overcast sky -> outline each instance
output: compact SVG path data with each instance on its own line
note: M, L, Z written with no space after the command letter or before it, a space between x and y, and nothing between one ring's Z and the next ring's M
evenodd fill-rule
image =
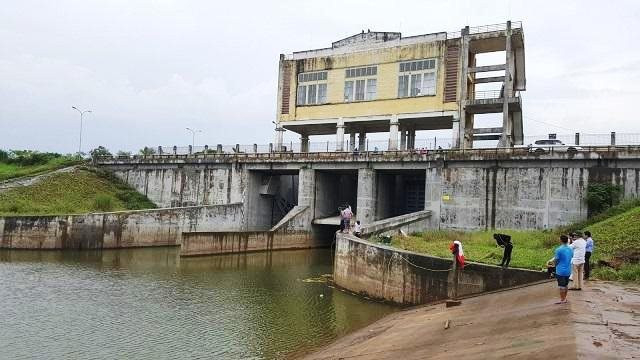
M70 106L94 110L86 117L83 143L86 150L102 144L113 150L136 150L145 145L190 144L191 138L184 127L196 127L204 131L195 142L202 144L269 143L273 138L277 84L278 54L330 46L331 42L367 29L378 31L401 31L404 36L443 31L457 31L466 24L471 26L522 20L525 32L527 89L523 96L525 135L575 132L606 133L611 131L640 133L640 120L636 113L640 79L640 1L477 1L343 1L170 1L119 0L109 1L14 1L4 0L0 9L0 148L26 148L73 153L78 145L79 115Z

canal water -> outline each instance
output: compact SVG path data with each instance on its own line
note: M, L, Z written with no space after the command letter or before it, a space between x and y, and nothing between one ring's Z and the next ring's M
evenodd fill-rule
M368 301L332 288L316 279L332 272L331 252L327 250L306 250L185 258L178 258L178 248L152 248L100 251L20 251L0 250L0 359L71 359L164 359L189 358L218 359L278 359L294 357L326 344L342 335L371 323L397 309L390 306Z

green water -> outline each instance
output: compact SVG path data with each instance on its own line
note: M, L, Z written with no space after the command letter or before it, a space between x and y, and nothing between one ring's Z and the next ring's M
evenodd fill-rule
M309 283L300 280L332 273L332 263L330 250L308 250L187 258L178 258L176 248L157 248L82 252L56 251L37 252L0 250L0 359L192 359L278 359L299 356L346 333L362 327L396 310L392 307L367 301L332 288L323 283Z

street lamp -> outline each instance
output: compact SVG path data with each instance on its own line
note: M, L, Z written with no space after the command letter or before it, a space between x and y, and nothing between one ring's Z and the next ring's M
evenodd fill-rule
M82 140L83 119L84 112L85 113L90 113L93 111L89 110L85 110L83 111L74 106L72 106L72 109L74 109L80 113L80 125L79 144L79 148L78 153L81 154Z
M189 128L187 126L186 130L190 131L192 134L192 149L196 148L195 147L195 134L198 133L202 133L202 130L198 130Z

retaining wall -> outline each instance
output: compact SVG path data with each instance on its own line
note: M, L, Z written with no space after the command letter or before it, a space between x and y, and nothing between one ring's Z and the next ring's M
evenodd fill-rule
M182 232L189 231L225 230L227 231L240 230L244 222L241 202L227 205L186 207L74 215L20 216L0 217L0 248L27 249L96 249L179 245L182 241Z
M309 206L295 206L278 224L268 231L240 231L184 232L180 255L184 256L213 255L219 254L238 253L291 249L302 249L328 246L330 241L312 235L312 231L300 230L300 221L306 219Z
M348 234L338 234L336 240L336 251L334 263L334 280L337 285L356 293L372 298L404 305L416 305L444 299L452 296L455 273L451 270L452 260L418 254L368 242ZM503 269L497 266L469 263L460 273L457 293L459 297L540 281L548 278L547 273L520 269Z

